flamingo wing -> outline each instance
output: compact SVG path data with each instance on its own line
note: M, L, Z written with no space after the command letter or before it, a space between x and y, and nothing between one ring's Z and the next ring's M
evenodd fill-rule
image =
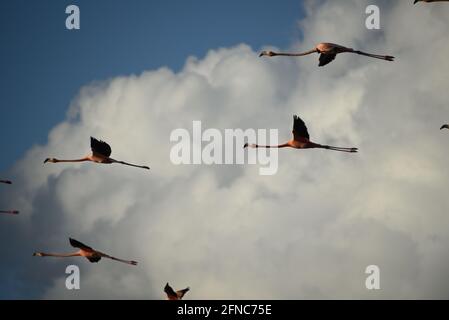
M302 139L300 138L304 138L308 139L310 138L309 135L308 130L304 122L301 118L296 115L293 116L294 121L293 128L293 132L294 140L298 141Z
M91 146L92 152L97 153L106 157L109 157L111 154L111 149L110 145L105 142L92 137L91 138Z
M188 286L187 288L180 290L177 291L176 294L179 299L182 299L183 297L190 289Z
M167 295L169 298L177 298L178 296L177 294L169 284L168 282L164 288L164 291Z
M322 53L319 58L319 67L324 66L328 64L334 60L335 60L336 56L336 54Z
M74 239L70 238L69 239L70 243L73 247L88 251L95 251L92 248Z
M92 263L98 263L101 259L101 257L99 256L95 256L93 257L85 257Z

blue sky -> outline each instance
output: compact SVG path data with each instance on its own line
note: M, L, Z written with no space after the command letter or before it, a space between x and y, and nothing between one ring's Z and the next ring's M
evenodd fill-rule
M155 69L165 65L178 71L189 55L203 57L209 49L232 46L243 42L256 49L267 44L284 47L300 35L295 22L302 16L302 3L297 0L283 0L282 5L274 1L237 0L223 1L205 0L185 1L171 0L167 1L123 0L55 1L50 0L32 1L0 1L0 19L2 48L1 68L2 72L0 91L2 99L1 113L0 142L3 151L0 160L0 171L6 170L32 145L45 143L50 129L64 119L68 106L81 87L93 81ZM81 31L69 31L65 29L65 7L70 4L79 5L81 12Z

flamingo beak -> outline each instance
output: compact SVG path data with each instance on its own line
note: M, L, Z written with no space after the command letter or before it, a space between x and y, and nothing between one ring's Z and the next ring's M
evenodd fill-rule
M248 147L248 143L245 143L243 148L247 148Z
M49 158L48 158L44 160L44 164L48 162L49 162Z
M259 57L265 56L264 55L264 53L262 51L259 55Z

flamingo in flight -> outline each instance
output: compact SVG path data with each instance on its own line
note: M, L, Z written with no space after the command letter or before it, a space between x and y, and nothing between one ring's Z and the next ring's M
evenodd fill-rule
M69 237L69 241L72 247L79 248L79 250L73 253L65 254L56 254L39 252L35 252L32 256L49 257L75 257L79 256L87 258L91 263L98 263L102 258L106 258L121 262L132 265L137 265L136 261L123 260L106 254L96 250L74 239L70 238Z
M168 282L164 288L164 292L166 293L168 301L169 300L182 300L182 299L186 293L191 289L188 287L184 289L176 291L175 292Z
M251 148L284 148L305 149L318 148L337 151L344 152L352 152L350 153L358 152L358 148L350 148L336 147L327 145L323 145L312 142L310 139L307 127L302 119L295 115L293 117L294 121L293 128L293 139L283 144L271 146L266 146L255 144L251 144L245 143L244 148L250 147Z
M449 124L445 124L441 126L440 130L445 129L449 129Z
M126 162L120 161L110 158L111 152L112 151L110 145L105 142L92 137L91 138L91 146L92 154L80 159L70 160L61 160L54 158L48 158L43 162L46 163L48 162L53 163L76 162L83 162L90 161L95 163L106 164L116 163L134 167L150 170L149 166L143 166L131 164Z
M0 210L0 213L3 214L12 214L16 215L19 214L19 211L15 210ZM0 180L0 183L8 184L12 184L12 182L8 180Z
M270 57L277 56L293 56L293 57L309 55L310 54L316 53L320 54L319 61L319 67L324 66L330 63L336 58L337 54L344 53L355 53L361 55L367 56L373 58L380 59L388 61L394 61L394 56L389 56L372 54L356 50L342 46L337 44L329 43L320 43L312 50L301 53L279 53L271 51L262 51L258 57L266 56Z
M415 4L419 2L431 3L432 2L445 2L449 1L449 0L415 0L414 3Z
M0 213L3 214L10 214L15 215L19 214L19 211L15 210L3 211L5 210L0 210Z

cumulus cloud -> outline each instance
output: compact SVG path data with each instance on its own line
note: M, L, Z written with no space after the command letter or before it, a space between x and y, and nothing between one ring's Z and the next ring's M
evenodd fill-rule
M309 49L319 42L328 41L376 53L396 55L398 61L391 63L345 53L325 68L317 68L317 55L296 59L258 59L256 49L243 44L212 50L203 58L189 57L183 69L177 73L165 68L87 85L71 103L66 120L50 131L47 145L33 147L8 173L16 182L13 188L1 190L0 203L7 207L19 207L23 213L17 217L3 217L0 226L2 259L0 277L4 297L58 298L159 299L164 297L162 290L167 280L175 287L191 286L192 290L186 298L196 299L425 298L448 298L449 290L446 275L449 235L449 205L448 136L437 130L449 117L447 82L449 73L447 24L449 7L441 5L414 6L407 2L378 1L381 11L381 31L370 31L364 28L366 1L305 1L306 17L298 23L304 37L285 51ZM284 150L279 151L279 170L275 176L259 176L257 166L175 166L170 161L170 132L177 128L191 128L193 120L200 120L205 128L278 128L280 140L291 138L291 115L298 113L307 122L312 139L320 143L360 147L360 154L343 154L322 150L299 151ZM72 158L88 154L90 135L111 142L114 158L151 165L151 172L114 165L41 165L46 157ZM105 252L141 262L136 268L103 260L97 265L81 259L41 259L30 256L34 250L67 251L69 235ZM76 263L81 269L81 291L65 290L65 266ZM368 291L365 287L365 267L372 264L379 265L381 272L381 291Z

